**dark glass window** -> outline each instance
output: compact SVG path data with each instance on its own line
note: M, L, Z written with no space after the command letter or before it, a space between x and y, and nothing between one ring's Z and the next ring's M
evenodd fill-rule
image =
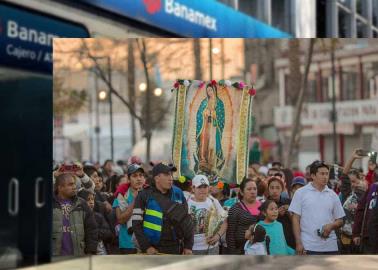
M316 4L316 19L317 37L322 38L326 37L326 0L318 0Z
M227 5L233 8L235 8L235 0L217 0L217 1Z
M286 32L293 33L292 21L291 10L291 1L289 0L273 0L271 1L272 9L271 15L272 17L272 25L277 28L278 28Z
M251 16L256 18L260 18L262 16L259 16L259 9L258 0L239 0L239 11L247 14Z
M343 38L344 37L350 37L350 34L348 30L349 28L349 24L351 15L346 12L346 11L339 9L339 14L338 19L339 27L338 32L339 30L339 37Z
M373 0L372 6L373 8L373 19L372 17L373 25L374 25L378 27L378 0ZM376 32L375 34L377 34Z

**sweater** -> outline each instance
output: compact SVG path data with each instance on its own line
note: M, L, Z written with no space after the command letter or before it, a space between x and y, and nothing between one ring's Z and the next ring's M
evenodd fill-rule
M230 250L230 254L238 254L236 255L244 254L244 246L246 241L245 236L245 232L251 225L256 223L259 219L259 216L253 216L247 211L243 209L240 203L235 203L237 204L233 205L229 211L227 221L227 227L226 238L227 246Z

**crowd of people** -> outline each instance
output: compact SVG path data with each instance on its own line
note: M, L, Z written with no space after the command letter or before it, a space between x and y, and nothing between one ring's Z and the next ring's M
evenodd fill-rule
M56 165L54 169L53 238L53 256L79 256L87 254L172 254L197 255L236 254L257 255L378 254L378 168L375 160L370 160L366 175L361 168L353 168L355 160L363 158L356 149L344 167L331 166L323 161L313 161L303 174L298 168L284 168L280 162L273 162L269 167L254 163L249 166L247 174L240 185L227 183L218 177L208 177L203 174L195 175L192 179L182 176L176 176L176 166L163 162L144 164L138 157L131 157L127 162L107 160L102 166L88 162Z

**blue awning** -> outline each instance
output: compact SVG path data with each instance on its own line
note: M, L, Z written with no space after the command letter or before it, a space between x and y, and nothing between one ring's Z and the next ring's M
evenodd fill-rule
M287 38L292 37L287 33L283 32L260 21L235 10L221 3L214 0L78 0L89 5L97 7L141 22L173 33L181 36L188 37L202 38L209 37L240 38Z

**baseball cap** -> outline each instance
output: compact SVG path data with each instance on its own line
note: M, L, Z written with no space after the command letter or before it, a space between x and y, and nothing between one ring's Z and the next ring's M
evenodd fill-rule
M138 170L142 172L143 174L144 172L144 170L140 165L136 164L131 164L130 166L129 164L127 171L127 175L129 176L134 173L138 171Z
M196 175L192 180L192 186L197 187L204 185L205 185L209 186L210 184L208 178L204 175Z
M173 164L169 164L161 162L160 162L153 167L152 172L153 178L161 173L166 173L173 172L177 171L177 169Z
M306 181L304 177L298 176L294 178L293 179L291 185L292 186L296 185L297 184L304 186L306 185Z
M142 161L140 157L136 156L132 156L128 159L127 163L128 165L135 164L141 165L142 163Z

